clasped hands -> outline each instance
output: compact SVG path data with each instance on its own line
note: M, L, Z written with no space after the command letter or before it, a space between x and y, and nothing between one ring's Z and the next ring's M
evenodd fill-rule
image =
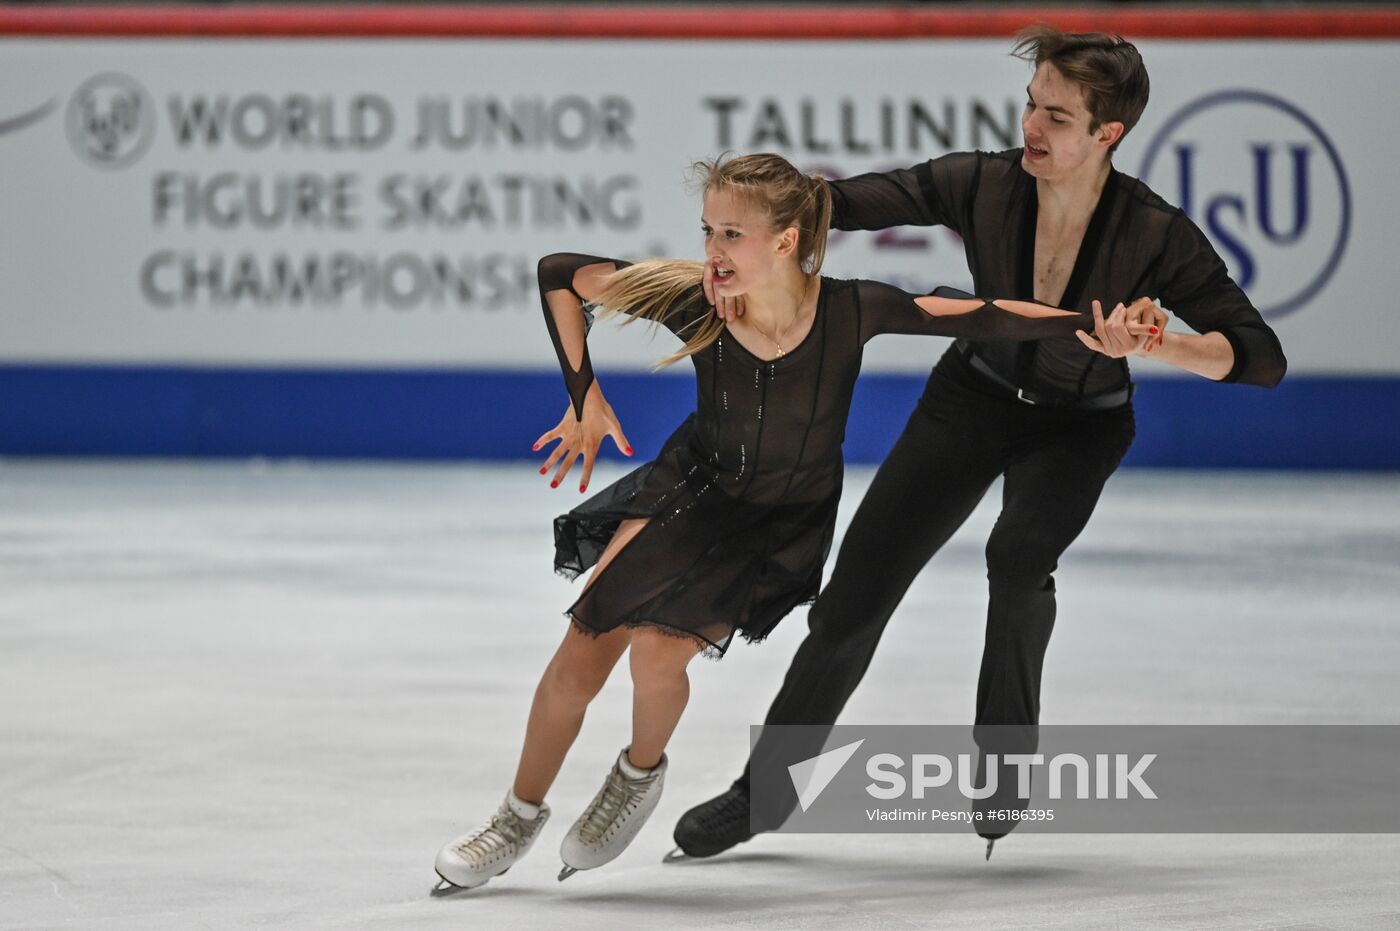
M1103 315L1101 302L1092 301L1092 313L1095 326L1093 336L1079 330L1076 335L1087 348L1111 358L1120 358L1130 355L1146 356L1161 346L1165 338L1169 316L1152 299L1143 297L1126 306L1120 302L1106 319Z

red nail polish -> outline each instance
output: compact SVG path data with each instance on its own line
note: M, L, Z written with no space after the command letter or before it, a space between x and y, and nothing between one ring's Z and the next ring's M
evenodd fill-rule
M625 454L629 456L633 456L633 448L629 446L625 450Z
M540 449L540 444L537 443L532 446L532 450L537 451Z
M1155 335L1159 332L1158 328L1154 326L1149 326L1149 332L1154 335Z
M551 481L551 488L556 488L559 484L559 480L555 480Z
M582 484L580 484L579 489L580 492L584 492L586 489L586 485Z
M543 465L539 470L539 474L543 475L547 473L548 467Z

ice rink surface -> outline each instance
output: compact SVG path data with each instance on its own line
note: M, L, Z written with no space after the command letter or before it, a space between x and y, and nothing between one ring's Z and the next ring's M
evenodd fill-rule
M692 664L693 701L672 745L666 796L636 843L612 865L557 884L557 845L627 739L629 684L618 671L596 704L549 800L556 815L528 859L481 891L430 899L436 848L491 813L510 783L533 685L566 625L560 613L577 587L552 575L550 519L579 496L551 490L529 466L101 462L0 461L0 928L617 929L638 928L1181 928L1400 929L1400 835L1011 835L985 863L980 840L970 835L765 835L715 860L663 866L677 816L728 785L804 631L805 612L788 617L765 645L737 644L723 661ZM1059 568L1060 616L1046 663L1044 723L1400 723L1400 476L1126 471L1113 479L1095 518ZM970 723L986 601L981 548L996 512L997 489L911 589L843 722ZM871 475L852 469L842 526Z

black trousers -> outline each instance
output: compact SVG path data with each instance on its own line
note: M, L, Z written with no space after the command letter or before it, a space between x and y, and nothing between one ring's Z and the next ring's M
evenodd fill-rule
M986 546L989 602L976 705L976 724L1022 725L1030 735L1023 751L1033 749L1043 661L1056 616L1054 574L1059 558L1084 528L1110 475L1115 471L1135 436L1132 404L1103 412L1028 405L987 381L953 348L937 365L919 404L862 501L842 542L830 581L809 612L809 634L799 648L764 723L832 725L866 671L890 617L918 573L967 518L998 476L1004 476L1002 510ZM763 741L736 785L748 787L752 765L763 758ZM779 824L787 811L773 815Z

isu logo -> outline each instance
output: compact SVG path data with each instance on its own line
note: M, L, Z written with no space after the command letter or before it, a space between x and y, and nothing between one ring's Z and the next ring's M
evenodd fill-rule
M155 110L152 98L138 83L126 76L107 72L91 78L80 87L69 102L66 122L69 139L76 153L88 163L106 169L119 169L131 165L143 155L153 139L155 128Z
M1149 142L1139 177L1185 211L1200 226L1226 261L1231 274L1265 316L1279 317L1307 305L1335 274L1345 250L1351 225L1351 198L1346 173L1337 150L1319 124L1290 101L1254 90L1228 90L1210 94L1187 104L1166 121Z

